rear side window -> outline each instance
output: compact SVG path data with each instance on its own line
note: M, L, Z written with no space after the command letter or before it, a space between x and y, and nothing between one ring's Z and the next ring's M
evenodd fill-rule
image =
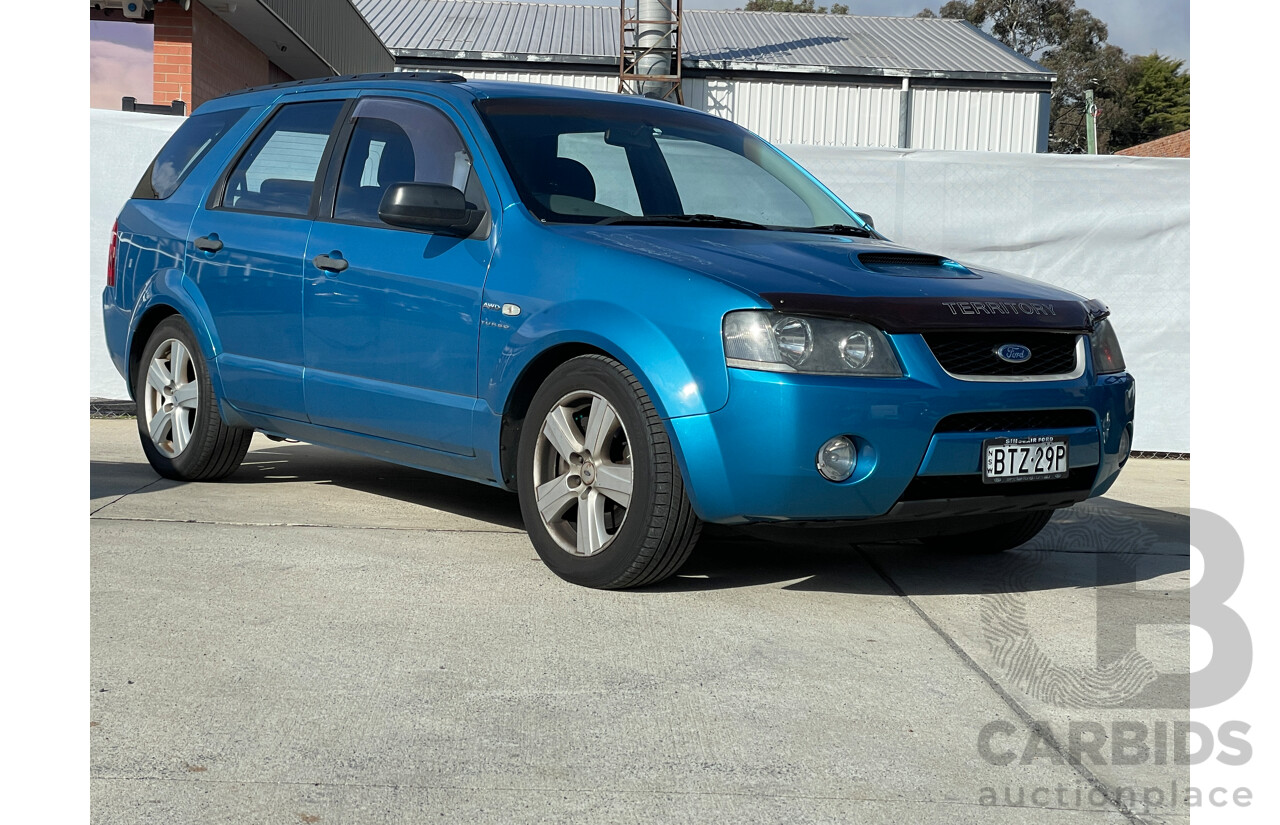
M319 169L331 132L345 101L325 101L285 105L254 139L228 177L220 206L239 210L299 216L308 214Z
M242 108L193 115L184 122L159 152L140 180L133 194L133 198L154 199L164 199L172 195L186 176L231 127L235 125L248 109Z

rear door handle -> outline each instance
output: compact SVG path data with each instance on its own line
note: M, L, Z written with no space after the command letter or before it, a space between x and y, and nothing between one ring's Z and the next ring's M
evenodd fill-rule
M216 232L208 236L203 236L198 238L193 241L193 246L199 250L211 253L215 253L219 251L224 247L224 243L218 238Z
M349 266L349 262L342 257L340 252L334 251L331 255L321 254L313 258L313 265L319 269L329 272L338 273L346 270Z

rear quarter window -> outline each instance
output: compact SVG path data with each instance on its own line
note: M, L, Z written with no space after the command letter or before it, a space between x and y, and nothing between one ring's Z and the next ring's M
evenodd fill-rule
M183 123L159 152L140 180L133 194L133 198L154 199L164 199L172 195L187 175L207 153L240 119L249 110L243 108L197 114L190 117Z

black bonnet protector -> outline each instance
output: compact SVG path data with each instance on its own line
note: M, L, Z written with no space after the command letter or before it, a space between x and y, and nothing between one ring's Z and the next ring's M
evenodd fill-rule
M889 333L910 333L940 330L989 330L993 329L1048 330L1089 332L1110 313L1105 305L1096 300L1082 301L1017 298L873 297L860 297L797 293L764 293L760 295L777 310L794 314L865 321Z

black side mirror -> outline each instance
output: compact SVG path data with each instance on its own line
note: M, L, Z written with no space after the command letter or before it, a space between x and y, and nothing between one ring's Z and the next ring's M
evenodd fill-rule
M874 222L872 216L866 213L854 211L855 213L866 225L872 229L875 228Z
M414 182L392 184L383 195L378 211L379 217L386 223L394 226L463 235L467 234L477 226L482 213L467 203L463 192L449 185Z

